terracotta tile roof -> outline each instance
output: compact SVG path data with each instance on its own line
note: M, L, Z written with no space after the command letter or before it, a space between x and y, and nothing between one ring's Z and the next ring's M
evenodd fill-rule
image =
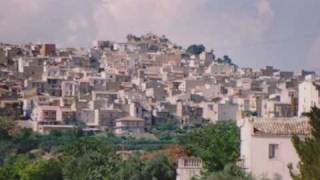
M308 122L308 118L274 118L272 119L258 119L253 122L253 135L262 136L290 136L295 134L298 135L309 135L311 131L311 127Z

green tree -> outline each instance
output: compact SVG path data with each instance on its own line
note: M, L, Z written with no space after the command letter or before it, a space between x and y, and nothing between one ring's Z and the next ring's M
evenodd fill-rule
M17 156L12 158L2 166L0 168L0 180L14 180L21 179L22 176L21 175L23 170L30 162L29 158L25 155L19 155Z
M139 156L135 155L128 158L130 159L127 160L123 160L120 165L115 179L120 180L140 180L143 178L142 173L143 163L139 158Z
M50 132L48 135L42 135L40 139L39 146L39 148L43 149L45 151L49 152L56 149L56 150L60 148L66 144L71 144L79 139L79 138L84 136L83 132L79 129L71 129L73 130L59 131L54 131Z
M70 179L71 180L75 179L82 180L92 180L113 179L113 175L117 172L118 168L119 161L115 151L114 147L108 143L96 137L82 137L77 141L66 146L63 151L64 157L65 166L63 170L66 179Z
M200 45L192 44L194 45L190 45L187 49L187 52L194 55L198 55L205 51L205 46L201 44Z
M166 156L162 155L159 155L153 159L146 161L144 166L142 170L142 175L144 180L174 180L176 177L175 168L170 163Z
M254 178L249 174L245 172L235 164L229 164L225 166L223 171L213 172L208 174L201 178L201 180L254 180Z
M38 148L38 147L40 140L40 135L33 132L32 129L20 129L13 137L13 142L15 143L15 147L17 151L17 153L26 153L30 151L31 150Z
M310 113L305 114L310 120L309 122L311 126L311 136L305 137L293 136L292 141L300 159L298 167L299 173L295 172L294 168L291 164L289 167L291 175L294 180L318 180L320 176L320 108L313 107Z
M14 130L16 126L15 123L12 118L3 116L1 116L0 119L0 139L7 138L9 138L10 134L10 132Z
M189 132L181 138L181 144L195 156L199 157L203 160L206 169L210 172L223 170L225 165L231 163L235 162L239 156L240 146L240 132L238 128L235 123L231 122L219 122L215 124L210 124L204 127L195 129Z
M0 180L15 180L19 179L24 180L44 180L48 179L53 180L58 180L63 179L62 174L62 165L59 161L53 160L30 159L28 156L24 155L19 155L15 157L14 157L2 166L0 168Z
M21 172L21 179L26 180L48 180L46 179L55 180L61 180L63 179L62 170L62 165L59 161L53 160L38 160L36 161L28 164Z
M4 162L9 158L10 158L13 150L13 148L15 145L14 143L8 140L1 139L0 142L0 166L3 165Z

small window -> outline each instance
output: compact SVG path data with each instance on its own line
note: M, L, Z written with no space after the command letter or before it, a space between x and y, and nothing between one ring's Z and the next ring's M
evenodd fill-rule
M277 144L269 144L269 159L273 159L277 158L278 148L279 150L279 145Z

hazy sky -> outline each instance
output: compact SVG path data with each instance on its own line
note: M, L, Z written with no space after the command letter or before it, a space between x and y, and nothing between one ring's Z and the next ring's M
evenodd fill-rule
M235 62L241 66L261 67L267 65L273 65L282 69L297 70L302 68L320 70L320 0L0 0L0 41L13 43L28 42L54 42L61 46L90 46L95 39L105 39L123 41L128 33L141 34L152 32L160 35L164 34L173 41L184 46L194 43L204 43L208 49L214 49L218 55L228 54Z

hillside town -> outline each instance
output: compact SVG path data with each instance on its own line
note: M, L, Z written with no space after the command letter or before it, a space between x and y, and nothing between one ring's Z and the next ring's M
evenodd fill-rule
M320 107L320 76L316 72L305 70L298 72L284 71L271 66L262 68L240 67L229 56L217 57L214 51L197 44L184 48L172 42L164 36L149 34L138 36L129 34L126 42L96 41L91 48L59 48L54 44L49 43L9 44L0 44L0 115L13 117L20 128L29 128L40 134L49 134L56 131L62 131L78 128L89 134L110 133L118 137L141 136L152 133L152 129L172 122L181 127L198 126L223 122L234 122L240 130L240 152L237 164L240 168L256 177L287 180L291 179L289 165L298 166L299 158L291 139L293 135L309 136L311 132L309 120L304 114L310 112L314 106ZM199 157L179 157L177 164L177 180L188 180L200 175L204 165Z

